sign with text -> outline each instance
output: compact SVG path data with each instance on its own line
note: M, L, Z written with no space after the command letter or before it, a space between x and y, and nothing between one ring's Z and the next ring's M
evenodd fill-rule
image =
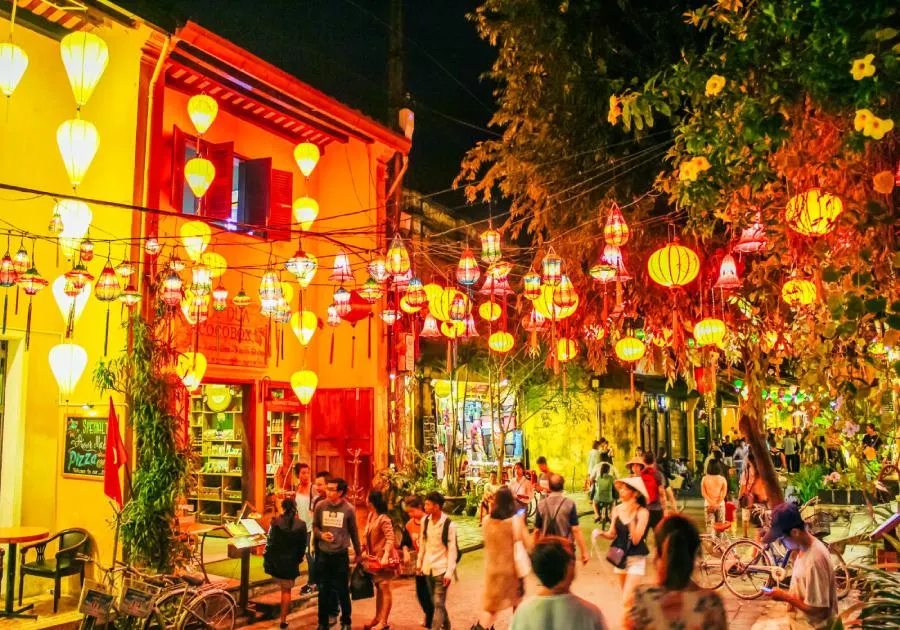
M63 476L85 477L98 480L103 478L104 474L107 417L68 417L65 421L65 437L63 445Z
M231 304L224 311L216 312L210 308L208 317L199 324L199 352L203 353L209 364L254 367L263 367L267 366L266 348L269 331L269 320L260 314L259 304L252 304L243 309L243 317L241 322L241 309ZM186 321L180 313L177 317L175 346L184 351L194 350L196 329ZM285 331L290 331L289 327L285 327Z

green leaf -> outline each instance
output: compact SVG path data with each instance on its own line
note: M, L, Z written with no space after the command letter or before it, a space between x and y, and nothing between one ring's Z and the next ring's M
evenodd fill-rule
M892 39L898 35L898 31L892 28L888 27L883 29L878 30L875 34L875 38L880 41L887 41Z
M828 282L837 282L841 276L840 272L831 266L828 266L823 269L822 276L823 281Z
M866 286L871 283L873 278L871 273L865 272L860 273L854 273L852 277L852 281L855 286Z
M900 330L900 314L889 314L886 319L887 324L892 328Z
M880 314L885 311L887 304L887 300L884 296L865 300L865 309L867 313Z

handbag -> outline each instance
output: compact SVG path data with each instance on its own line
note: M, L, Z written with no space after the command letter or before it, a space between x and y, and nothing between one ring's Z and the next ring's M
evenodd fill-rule
M627 563L626 549L611 546L606 555L606 560L615 567L620 569L624 569Z
M352 571L350 581L350 595L353 600L360 600L374 597L374 584L371 575L365 571L361 564L357 564Z

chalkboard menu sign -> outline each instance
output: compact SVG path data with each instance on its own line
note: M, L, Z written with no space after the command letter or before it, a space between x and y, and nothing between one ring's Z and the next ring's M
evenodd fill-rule
M66 423L65 437L63 447L63 475L101 479L104 473L107 418L93 417L67 417Z

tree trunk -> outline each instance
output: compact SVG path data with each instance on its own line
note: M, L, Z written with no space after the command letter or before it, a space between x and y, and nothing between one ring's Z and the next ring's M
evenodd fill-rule
M783 502L783 496L769 451L766 447L765 440L758 421L749 414L746 406L742 411L738 426L747 440L756 463L757 471L765 486L771 509Z

